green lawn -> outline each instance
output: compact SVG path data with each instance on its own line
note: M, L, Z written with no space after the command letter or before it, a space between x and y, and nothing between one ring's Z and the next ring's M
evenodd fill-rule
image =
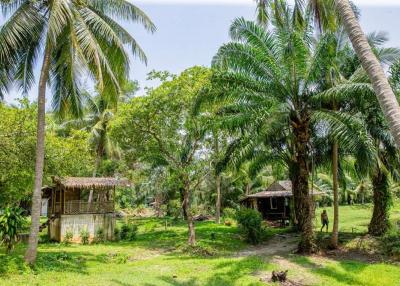
M368 226L372 213L372 204L367 204L364 205L340 206L339 228L340 232L344 232L348 233L353 232L360 233L364 233L368 231ZM316 210L316 216L315 225L317 229L321 227L320 214L324 208L328 213L330 222L329 229L331 232L333 223L333 207L329 207L323 208L322 207ZM395 202L391 210L390 220L394 223L400 220L400 202Z
M257 256L237 257L237 252L248 247L240 238L236 227L218 226L211 222L203 222L196 225L198 242L201 246L216 251L215 256L203 257L193 256L181 253L186 240L186 230L184 222L178 223L165 229L164 221L159 219L143 219L136 222L140 225L137 239L133 242L110 243L98 245L76 245L66 246L58 244L40 244L38 260L35 268L31 269L23 263L24 245L20 245L11 256L4 255L4 249L0 248L0 285L141 285L145 286L158 285L267 285L259 279L269 277L272 270L289 269L289 278L307 285L400 285L400 266L382 263L366 263L354 261L330 259L318 256L307 257L290 254L270 256ZM354 225L363 231L371 210L363 207L341 207L343 229L347 231ZM283 230L269 230L269 235ZM392 218L398 217L399 213L394 211ZM211 239L213 232L216 239ZM332 211L328 209L330 216Z

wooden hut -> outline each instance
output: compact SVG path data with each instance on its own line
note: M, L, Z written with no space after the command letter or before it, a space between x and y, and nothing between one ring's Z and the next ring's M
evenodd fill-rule
M60 242L64 240L66 233L69 232L73 235L72 241L76 242L80 241L80 235L82 230L86 230L89 234L89 240L93 239L98 229L102 227L106 239L113 239L113 235L115 226L114 200L115 196L115 188L118 186L128 186L128 181L114 178L99 178L67 177L65 178L53 177L53 186L47 187L43 189L43 198L47 199L48 203L47 209L49 237L52 240ZM89 195L92 191L92 200L89 202Z
M293 196L292 189L292 185L291 181L277 181L272 184L265 190L258 193L248 195L241 201L243 205L257 209L262 215L264 219L273 221L276 220L290 220L292 215ZM323 193L314 191L312 195L319 195Z

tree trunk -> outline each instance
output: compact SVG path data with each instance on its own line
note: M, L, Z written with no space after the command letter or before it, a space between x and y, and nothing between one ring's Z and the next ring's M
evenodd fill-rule
M193 219L193 217L190 211L190 196L189 183L185 182L184 192L183 207L184 210L187 216L188 232L188 244L192 246L196 245L195 229Z
M360 25L357 20L350 4L348 0L336 0L336 5L348 35L352 43L354 49L370 79L377 97L386 119L389 124L391 132L397 145L400 146L400 108L397 100L390 86L383 69L373 52L364 33L363 32Z
M339 211L338 190L338 143L335 141L332 146L332 161L333 193L334 215L333 222L333 226L331 242L331 246L336 249L338 246L338 239L339 217Z
M313 211L311 198L309 192L309 180L308 147L310 138L309 129L309 123L307 119L292 121L295 140L294 145L295 149L294 160L291 167L293 195L296 216L298 228L301 232L301 239L298 248L298 253L314 253L316 248L314 241L314 237L312 219L312 211ZM302 118L308 118L307 116Z
M251 186L251 184L249 183L247 183L246 186L245 194L248 195L250 194Z
M29 264L34 264L36 260L37 252L38 239L40 223L41 199L41 192L43 176L45 148L45 113L46 91L46 87L49 73L51 50L50 45L47 41L43 60L38 89L38 103L37 126L36 162L35 163L35 179L32 200L31 219L31 223L28 247L25 254L25 261Z
M389 186L388 178L387 174L382 171L378 169L376 173L372 176L373 194L373 200L374 204L373 213L368 229L371 235L379 236L384 234L389 228L389 212L391 201L391 196Z
M188 219L187 209L186 209L184 204L185 198L184 200L185 196L185 191L183 187L180 187L179 191L181 203L182 209L183 219L187 221Z
M218 172L217 167L219 156L219 139L218 134L214 129L213 133L214 145L214 162L215 180L216 192L217 196L216 201L216 207L215 220L217 224L220 224L221 208L221 176Z
M95 165L93 170L92 177L96 177L97 175L97 171L100 165L101 159L101 155L99 155L99 152L96 152L96 156ZM88 203L91 203L93 200L93 189L91 189L89 193Z
M220 175L216 175L216 189L217 193L216 204L216 212L215 219L216 223L220 224L221 208L221 177Z

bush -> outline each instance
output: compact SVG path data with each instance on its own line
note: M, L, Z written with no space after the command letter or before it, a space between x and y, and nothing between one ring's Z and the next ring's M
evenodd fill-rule
M83 228L80 232L81 243L85 245L89 244L89 233L87 229L85 228Z
M121 231L119 227L117 225L114 229L114 241L119 241L121 238Z
M64 237L63 242L65 245L69 245L72 241L73 237L73 232L69 230L67 230Z
M247 241L253 244L257 244L261 241L262 237L262 219L261 215L257 210L246 208L237 211L236 219L241 229L245 236Z
M398 259L400 259L400 229L392 229L385 234L382 238L383 245L385 253Z
M121 240L125 240L132 241L136 239L137 232L138 230L138 226L134 224L130 223L122 224L120 236Z
M223 211L223 217L226 219L234 219L236 216L236 210L232 208L225 208Z
M97 229L95 234L94 241L96 243L103 243L105 240L105 236L104 229L100 227L100 228Z
M126 240L129 234L130 229L129 224L126 224L126 223L122 225L120 232L120 239L122 240Z
M0 217L0 242L6 245L6 249L7 253L11 252L15 245L18 241L19 237L19 231L25 223L25 219L22 215L22 209L18 208L6 208L3 213Z
M129 232L128 240L131 241L135 240L137 235L138 227L137 225L132 224L131 227L130 234Z

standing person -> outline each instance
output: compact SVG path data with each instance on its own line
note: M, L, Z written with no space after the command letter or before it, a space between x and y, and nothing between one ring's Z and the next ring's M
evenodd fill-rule
M326 211L327 210L323 210L323 212L321 214L321 220L322 226L320 231L322 232L323 229L326 225L326 232L328 232L328 228L329 222L328 215Z

